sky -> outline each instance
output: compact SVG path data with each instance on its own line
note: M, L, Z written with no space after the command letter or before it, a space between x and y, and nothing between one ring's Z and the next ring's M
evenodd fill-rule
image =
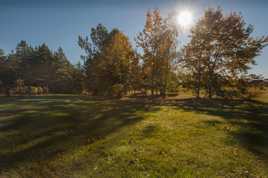
M267 21L268 15L268 1L264 0L172 0L0 0L0 48L5 50L8 53L15 48L17 43L21 40L25 40L33 46L45 43L52 49L55 50L59 47L63 48L69 60L74 64L78 62L82 53L77 44L78 35L89 35L90 29L100 23L111 29L115 27L124 32L130 38L135 48L134 38L143 28L145 21L145 15L147 10L158 8L164 16L174 11L178 12L187 9L193 13L194 20L197 21L206 9L210 7L216 7L220 6L224 11L227 14L233 11L240 12L248 24L252 24L255 28L254 36L259 36L268 35L268 25ZM256 58L258 66L254 66L251 72L263 75L268 78L268 47L264 49L262 54ZM186 44L188 34L185 30L181 35L181 45Z

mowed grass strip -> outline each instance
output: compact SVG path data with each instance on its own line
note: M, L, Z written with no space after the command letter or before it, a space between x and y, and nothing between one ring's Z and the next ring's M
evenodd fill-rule
M196 100L189 98L168 99L164 101L140 99L112 100L91 98L78 96L60 95L24 97L1 98L0 107L0 177L108 177L268 177L268 97L266 93L257 101L248 101Z

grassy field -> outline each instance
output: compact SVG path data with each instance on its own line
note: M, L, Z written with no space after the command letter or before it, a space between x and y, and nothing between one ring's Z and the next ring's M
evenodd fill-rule
M239 177L268 177L268 94L264 95L257 101L225 101L216 100L210 101L202 100L198 101L184 97L162 101L158 100L135 99L113 100L94 99L80 96L45 96L0 98L0 177L50 178L57 177L61 178L68 177L98 177L102 178L111 177Z

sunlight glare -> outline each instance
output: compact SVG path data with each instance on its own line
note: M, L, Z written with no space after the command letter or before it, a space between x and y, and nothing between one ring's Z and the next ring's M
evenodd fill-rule
M182 11L178 13L177 17L177 21L178 25L179 25L183 28L189 28L193 23L193 15L191 11L189 10L182 10Z

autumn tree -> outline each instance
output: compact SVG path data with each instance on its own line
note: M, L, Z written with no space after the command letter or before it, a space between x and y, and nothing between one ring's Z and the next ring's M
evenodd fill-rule
M146 23L142 32L139 33L136 39L137 45L139 47L142 49L143 76L145 86L150 88L152 94L153 96L158 90L162 96L166 95L168 84L170 81L170 75L172 72L172 65L176 57L176 50L177 38L178 34L176 26L172 22L172 18L162 18L159 10L152 11L148 11L146 18Z
M111 86L118 84L123 86L123 90L125 93L129 90L130 90L132 85L134 81L134 77L131 72L135 72L137 65L137 59L134 54L134 52L130 43L128 39L128 37L118 30L114 29L110 34L110 38L106 45L105 43L103 53L100 55L102 56L101 60L103 61L103 65L100 67L104 67L103 75L107 80L108 84L108 88ZM106 78L105 74L107 74Z
M242 76L246 75L251 65L255 64L255 57L259 55L262 49L266 46L268 41L267 37L263 37L257 38L252 36L253 29L253 25L247 25L240 14L233 12L228 15L224 15L221 9L217 8L218 9L208 9L203 16L192 29L191 34L191 40L184 50L184 56L182 62L187 72L191 75L192 83L193 83L192 87L196 92L198 98L201 88L205 90L210 99L214 95L224 95L227 88L238 89L239 82L242 78Z
M130 43L127 36L117 29L113 29L110 33L103 25L99 24L96 28L92 28L90 36L91 40L87 37L79 37L78 45L85 51L85 55L81 57L85 60L85 66L84 64L85 72L87 77L88 89L94 93L92 94L111 95L114 87L122 89L122 92L126 92L131 89L134 77L132 73L138 65L137 59ZM117 87L112 86L117 85Z

